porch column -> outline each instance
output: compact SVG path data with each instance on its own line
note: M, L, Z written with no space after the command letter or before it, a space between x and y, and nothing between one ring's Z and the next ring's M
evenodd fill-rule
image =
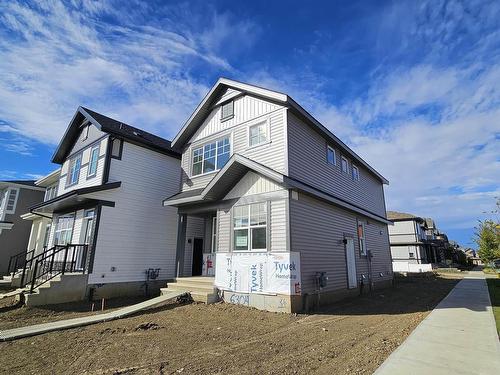
M187 218L187 214L178 214L178 223L177 244L176 253L175 276L177 277L182 276L184 265L185 248L186 238Z

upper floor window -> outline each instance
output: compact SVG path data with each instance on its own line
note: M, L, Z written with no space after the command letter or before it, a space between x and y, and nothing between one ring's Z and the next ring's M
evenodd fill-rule
M85 141L88 137L90 125L85 125L82 129L82 141Z
M328 146L327 147L327 163L334 165L336 165L336 156L335 151L332 147Z
M67 185L72 185L78 183L81 165L81 154L79 154L79 155L70 160L68 176Z
M211 172L222 168L227 162L230 156L230 144L229 137L226 137L219 140L206 144L202 147L198 147L193 150L192 167L192 175L194 176Z
M6 211L11 212L13 213L15 210L15 208L17 201L18 194L19 190L17 189L11 189L8 194L6 206Z
M234 250L237 251L265 251L267 248L267 202L259 203L234 207L233 212Z
M227 120L233 117L234 115L234 101L229 101L221 106L221 119L222 121Z
M342 156L341 164L342 170L343 171L341 172L348 173L348 162L346 158Z
M88 177L91 177L96 175L99 156L99 146L100 145L96 146L91 149L90 158L88 169Z
M265 143L268 139L267 132L267 121L260 123L249 127L249 146L254 146Z
M359 168L355 166L352 166L352 174L353 180L358 181L360 180L360 177Z
M45 194L45 201L51 200L57 196L57 185L53 185L49 187L47 187Z

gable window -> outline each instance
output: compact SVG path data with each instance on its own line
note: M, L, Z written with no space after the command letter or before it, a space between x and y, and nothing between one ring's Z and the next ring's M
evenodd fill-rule
M6 210L6 211L11 212L13 213L15 210L15 208L17 201L18 194L19 190L17 189L11 189L9 192L7 199Z
M360 180L360 175L358 167L354 166L352 166L352 174L353 180L358 181Z
M365 255L367 254L366 249L365 230L365 224L360 221L358 221L357 228L359 244L360 253L361 255Z
M342 170L343 171L341 172L348 173L348 162L346 158L342 156L341 164Z
M80 170L81 166L81 154L79 154L79 155L70 160L69 170L68 175L68 180L67 185L73 185L77 183L78 183Z
M254 146L262 144L266 142L267 142L267 121L249 127L249 146Z
M221 106L221 119L222 121L227 120L233 117L234 115L234 101L229 101Z
M336 165L336 156L335 151L332 147L328 146L327 147L327 163L334 165Z
M88 166L88 177L92 177L96 175L99 156L99 146L96 146L91 149L89 165Z
M206 144L193 150L192 175L194 176L211 172L222 168L227 162L230 156L230 144L229 137L226 137L214 142Z
M266 251L267 247L267 202L234 207L233 212L233 217L234 251Z
M86 140L89 136L89 131L90 125L85 125L82 129L82 142Z

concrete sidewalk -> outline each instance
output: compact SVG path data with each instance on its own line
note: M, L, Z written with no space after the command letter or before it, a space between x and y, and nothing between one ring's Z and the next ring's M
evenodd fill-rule
M456 286L412 333L397 350L393 352L374 374L378 375L401 374L500 374L500 346L485 277L481 271L473 271L460 282Z
M109 321L126 317L136 313L140 311L154 307L185 294L185 292L172 292L129 306L107 313L103 313L90 316L65 320L29 326L0 331L0 341L9 341L22 338L65 329L80 327L97 323Z

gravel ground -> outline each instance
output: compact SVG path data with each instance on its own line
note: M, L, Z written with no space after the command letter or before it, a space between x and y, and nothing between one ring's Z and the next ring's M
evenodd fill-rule
M257 374L371 374L456 284L458 277L442 276L398 281L395 287L331 306L316 314L304 315L270 313L222 303L211 305L196 304L180 305L171 304L130 318L74 329L52 333L0 344L0 372L8 374L22 373L89 374ZM0 307L0 329L9 327L73 317L88 313L88 304L74 304L43 309L30 309L8 306ZM125 302L120 300L108 303L115 307Z

